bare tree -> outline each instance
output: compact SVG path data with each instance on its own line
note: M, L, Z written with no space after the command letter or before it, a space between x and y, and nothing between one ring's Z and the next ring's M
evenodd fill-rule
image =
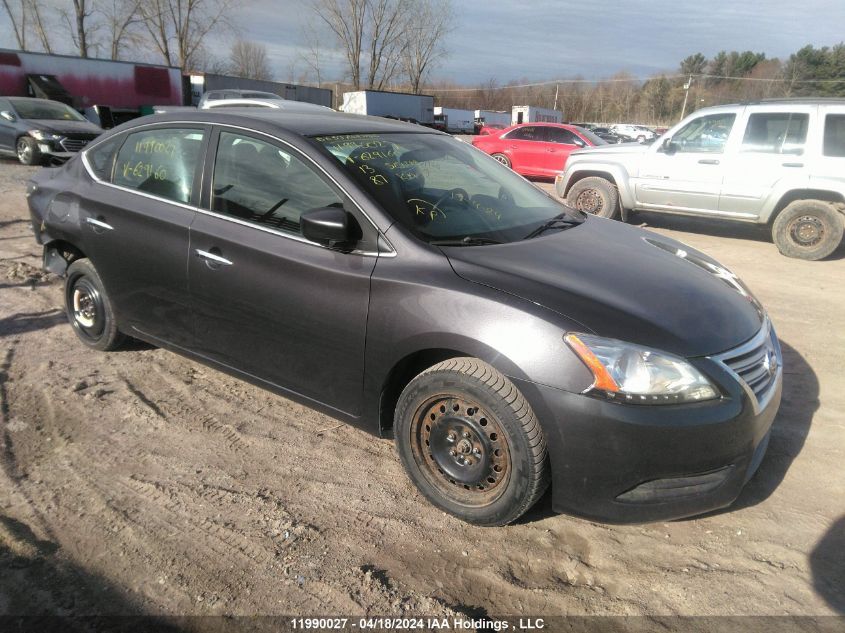
M127 50L139 48L142 40L140 30L143 20L140 10L142 0L101 0L97 7L107 34L107 40L110 59L117 60L122 59Z
M239 39L232 46L230 58L230 72L240 77L261 80L272 80L272 74L269 65L266 45L251 41Z
M413 92L418 94L428 74L444 52L444 40L454 28L454 15L451 0L415 0L410 9L410 13L407 17L406 40L403 55L403 66Z
M209 34L231 28L230 11L233 0L147 0L140 5L140 11L144 21L144 25L153 44L167 65L176 65L185 70L201 63L200 57L205 53L203 45Z
M93 48L91 38L97 27L96 23L92 25L89 19L93 16L95 9L93 0L71 0L71 9L62 7L59 11L62 18L80 57L87 58L91 49Z
M387 86L397 75L402 63L402 54L404 49L407 20L413 0L312 0L312 8L319 21L327 27L343 52L352 86L357 90L363 87L381 89Z
M22 50L27 50L27 42L26 38L27 30L27 13L25 0L19 0L17 8L11 0L2 0L3 6L9 18L18 48Z

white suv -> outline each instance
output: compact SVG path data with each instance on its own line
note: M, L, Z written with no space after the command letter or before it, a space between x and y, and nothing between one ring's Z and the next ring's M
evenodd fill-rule
M700 109L669 130L661 141L649 147L634 145L601 146L571 153L564 172L556 178L556 190L571 206L606 217L626 216L630 210L644 210L737 220L771 226L774 243L784 255L816 261L831 254L843 239L845 203L845 100L793 99L724 106Z
M628 124L616 124L610 126L610 131L614 134L628 141L635 141L641 143L654 139L657 135L651 130L643 126Z

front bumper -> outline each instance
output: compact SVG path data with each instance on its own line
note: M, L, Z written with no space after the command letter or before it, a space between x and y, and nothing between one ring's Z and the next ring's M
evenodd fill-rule
M730 374L708 359L700 359L722 388L724 396L720 400L684 405L652 406L615 403L524 381L515 381L531 403L542 424L547 439L552 470L553 510L611 523L634 523L676 519L703 513L725 507L734 502L761 462L767 446L771 426L779 406L782 386L782 374L779 370L763 409L759 409L753 399Z

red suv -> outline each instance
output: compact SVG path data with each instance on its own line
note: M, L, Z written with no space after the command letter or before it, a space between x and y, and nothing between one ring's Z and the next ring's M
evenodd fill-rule
M554 178L563 169L570 153L580 148L607 144L604 140L585 129L573 125L549 123L526 123L512 126L472 140L472 144L490 155L523 176L546 177Z

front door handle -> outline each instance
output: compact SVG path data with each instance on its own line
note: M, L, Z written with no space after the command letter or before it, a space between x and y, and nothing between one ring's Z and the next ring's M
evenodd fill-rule
M95 231L97 230L101 231L108 230L114 230L114 227L102 220L90 217L86 217L85 222L93 227Z
M218 254L212 252L206 251L200 249L196 249L197 256L201 258L206 260L209 264L220 265L231 265L234 263Z
M700 164L711 165L719 165L720 161L717 159L701 159L697 162Z
M783 165L781 166L787 167L800 168L804 166L804 164L799 162L786 162L781 164Z

